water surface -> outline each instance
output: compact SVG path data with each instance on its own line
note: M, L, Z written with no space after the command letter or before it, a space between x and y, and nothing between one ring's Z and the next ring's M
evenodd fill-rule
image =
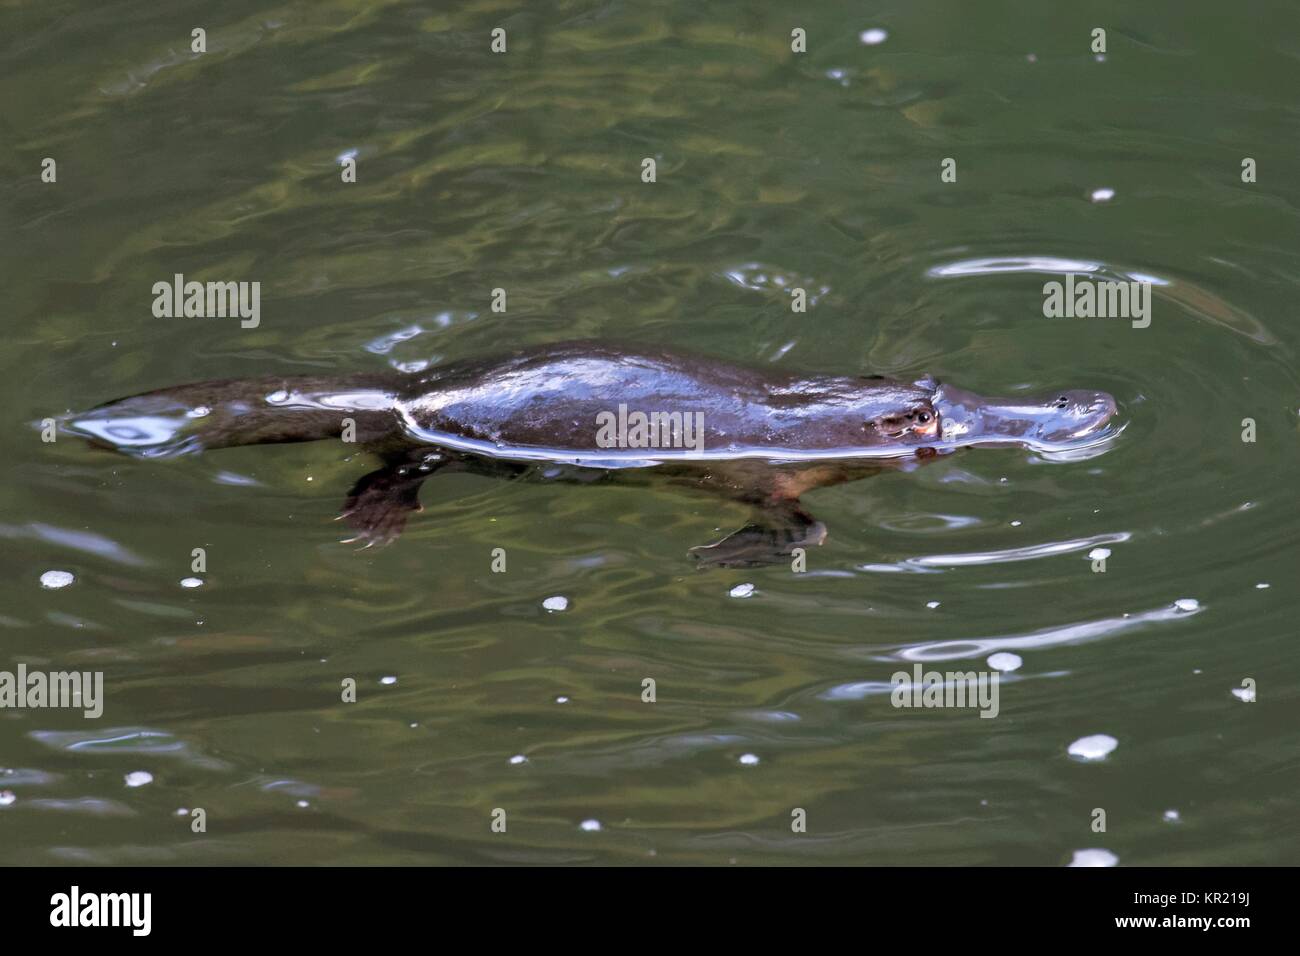
M30 0L0 9L0 205L6 297L3 396L6 493L0 501L0 666L104 671L104 717L49 710L0 711L0 861L7 863L363 863L1060 864L1095 846L1132 865L1299 863L1297 597L1298 376L1300 11L1288 3L848 5L361 2L94 3ZM971 449L915 471L812 492L805 502L831 531L803 574L784 568L694 573L685 552L746 523L744 508L674 488L512 483L451 474L424 486L424 509L394 547L354 552L334 516L349 485L374 463L336 443L234 449L160 463L115 456L70 440L43 445L30 422L136 392L199 379L429 367L506 348L584 337L676 346L745 362L844 374L932 375L990 395L1091 387L1115 394L1127 428L1105 455L1062 462L1017 449ZM981 670L996 652L1024 660L1002 683L1000 715L890 707L890 675L913 666ZM1066 272L1153 282L1152 323L1043 317L1043 285ZM154 318L151 287L174 276L262 282L262 321ZM1066 748L1095 733L1119 741L1104 760L1081 762ZM47 570L72 572L71 586L42 588ZM1108 28L1103 59L1089 49L1094 26ZM340 157L357 159L357 182L340 182ZM40 182L42 158L57 159L57 184ZM190 53L190 30L202 26L209 52ZM792 28L807 30L808 53L791 53ZM507 30L507 53L489 51L492 28ZM808 291L808 312L790 311L793 287ZM1242 158L1257 160L1258 182L1241 182ZM358 681L358 702L339 701L344 678ZM207 811L207 833L191 832L191 809ZM640 181L644 158L657 160L657 183Z

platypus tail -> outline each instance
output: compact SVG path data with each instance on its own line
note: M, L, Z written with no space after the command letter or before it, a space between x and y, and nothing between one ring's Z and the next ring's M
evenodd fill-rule
M83 413L64 416L59 429L84 437L101 446L143 457L166 457L216 448L265 443L301 442L344 436L359 443L376 440L397 431L395 378L390 374L376 373L351 376L284 376L237 380L214 380L152 391L110 402Z

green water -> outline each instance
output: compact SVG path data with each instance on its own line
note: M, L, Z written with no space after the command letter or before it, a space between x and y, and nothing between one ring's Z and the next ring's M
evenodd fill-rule
M1124 865L1298 863L1300 654L1296 654L1300 239L1300 10L1290 3L879 3L873 4L480 2L98 3L0 2L0 216L4 245L3 497L0 501L0 668L103 671L104 716L25 708L0 710L0 856L2 863L807 863L1063 865L1081 848L1107 849ZM1127 427L1111 451L1079 462L1046 462L1022 450L972 450L917 470L809 493L804 502L831 532L807 567L694 573L685 552L746 522L740 506L671 488L526 484L455 474L425 484L422 513L392 548L354 552L331 517L370 459L334 442L234 449L165 462L132 461L65 438L46 445L30 422L132 393L198 379L418 366L586 336L674 346L750 363L851 374L934 375L984 393L1100 388L1117 396ZM1057 259L1156 281L1149 328L1120 319L1045 319L1042 289ZM1024 659L1001 683L1000 713L891 707L887 682L918 659L937 669L982 669L994 650ZM261 320L154 318L152 285L174 276L262 283ZM1071 742L1096 733L1119 741L1109 757L1088 764L1066 755ZM208 555L201 588L183 588L195 547ZM357 182L342 183L339 156L356 153ZM72 572L72 586L42 588L47 570ZM1090 50L1092 28L1107 28L1104 60ZM192 28L207 29L207 53L190 53ZM790 310L794 286L809 291L808 312ZM490 52L492 28L506 29L507 53ZM807 53L791 52L792 28L807 30ZM506 574L490 571L493 548L508 554ZM358 701L340 701L343 679L357 680ZM1108 547L1104 573L1087 555Z

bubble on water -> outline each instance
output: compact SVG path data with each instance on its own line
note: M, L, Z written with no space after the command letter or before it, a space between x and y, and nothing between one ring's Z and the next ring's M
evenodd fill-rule
M1107 57L1103 54L1097 54L1094 56L1094 60L1099 63L1105 62Z
M1104 758L1118 747L1118 740L1110 735L1098 734L1081 738L1069 745L1068 754L1084 760L1099 760Z
M1200 606L1198 600L1191 598L1180 598L1173 602L1175 608L1181 611L1189 612L1197 610Z
M830 79L836 80L843 87L849 87L850 81L845 70L837 68L833 68L826 71L826 76Z
M926 607L929 609L936 609L941 606L941 602L937 601L931 601L926 603Z
M174 811L174 815L180 817L185 817L190 815L190 809L182 807L178 808Z
M600 821L593 819L583 820L579 825L580 829L586 832L599 832L602 828Z
M1112 852L1104 849L1093 848L1074 851L1073 857L1068 867L1112 867L1118 864L1119 858Z
M380 678L379 682L383 685L395 685L397 682L397 676L388 675Z
M75 580L74 575L70 572L59 570L50 570L43 573L40 578L40 582L42 586L48 589L56 589L68 586Z
M188 577L183 579L179 582L182 587L187 588L196 588L202 586L204 582L202 579L195 577Z
M1036 63L1038 59L1037 55L1033 53L1026 54L1026 60L1031 63Z
M200 418L205 417L211 413L211 409L207 406L197 406L186 413L187 417L192 418Z
M1164 812L1163 819L1166 822L1177 822L1181 819L1179 811L1175 809L1169 809Z
M1231 689L1231 693L1236 697L1243 702L1256 702L1256 693L1254 687L1238 687Z
M6 807L12 805L16 800L16 796L12 791L4 790L0 792L0 807Z
M295 805L299 808L308 808L310 805L308 801L303 799L297 801Z
M1270 584L1266 582L1260 582L1255 585L1255 589L1266 589L1270 588Z
M547 598L542 602L542 606L549 612L560 612L566 610L569 604L568 599L563 596L556 595Z
M746 766L757 766L760 762L760 758L756 755L751 753L747 753L739 756L739 763Z
M528 759L525 755L519 754L511 757L509 760L510 765L518 766L528 762Z
M1022 658L1014 653L1006 652L999 652L990 656L987 661L989 667L995 670L1005 672L1013 671L1021 667L1023 663Z
M149 784L154 780L153 775L145 771L135 771L125 775L125 785L132 788L139 787Z
M1094 560L1103 560L1111 556L1112 552L1111 549L1099 547L1091 550L1088 554L1088 558Z
M570 700L570 698L564 695L555 697L555 702L558 704L567 704Z
M879 28L871 28L861 32L859 35L860 42L866 45L878 45L884 42L889 37L886 30Z
M1020 527L1023 523L1019 520L1014 520L1009 523L1013 527Z
M1100 187L1092 191L1090 195L1091 202L1100 203L1107 202L1115 197L1115 191L1113 188L1105 187Z
M276 390L266 396L266 402L273 404L279 404L287 401L289 397L289 393L284 390Z
M734 587L729 591L729 595L734 598L747 598L751 596L755 593L755 585L751 583L742 583Z

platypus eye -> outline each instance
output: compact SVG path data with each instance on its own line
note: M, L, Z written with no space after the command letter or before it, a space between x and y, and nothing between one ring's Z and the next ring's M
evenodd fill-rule
M927 411L922 411L917 414L916 419L919 424L926 424L931 421L932 415Z

